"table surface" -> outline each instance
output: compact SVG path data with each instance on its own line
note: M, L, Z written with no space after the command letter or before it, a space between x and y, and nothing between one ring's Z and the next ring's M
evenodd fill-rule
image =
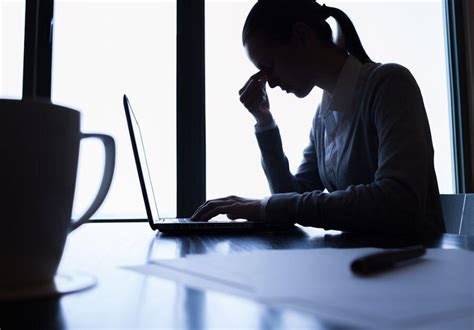
M142 275L120 267L145 264L149 259L176 258L192 254L220 253L229 254L245 251L272 249L295 249L373 247L401 247L417 243L414 239L366 236L312 228L298 227L286 232L232 235L165 236L152 231L147 223L92 223L84 225L69 235L59 271L64 274L77 271L92 274L98 279L98 285L92 289L60 297L22 302L0 303L0 326L2 330L10 327L59 329L66 328L176 328L198 329L213 328L259 328L263 329L284 328L344 328L345 324L336 324L319 318L312 314L285 308L278 308L247 299L218 292L194 289L169 280ZM474 250L474 237L445 234L440 237L423 243L428 247Z

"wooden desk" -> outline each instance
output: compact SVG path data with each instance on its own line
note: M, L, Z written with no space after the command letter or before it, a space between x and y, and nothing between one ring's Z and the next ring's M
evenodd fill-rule
M228 254L244 251L264 249L295 249L333 247L341 248L374 246L379 247L396 247L413 244L413 240L407 239L398 240L378 237L369 237L302 227L286 233L273 233L242 236L198 236L176 237L157 236L146 223L94 223L84 225L69 236L59 272L75 269L96 275L99 284L93 289L57 298L26 302L0 303L0 326L2 330L11 328L59 329L68 328L181 328L192 329L217 328L259 328L263 329L284 328L342 328L345 324L332 324L306 313L266 306L253 301L217 292L196 290L162 278L150 277L119 268L120 266L145 264L149 258L173 258L193 254L217 253ZM474 237L446 234L425 244L429 247L469 249L474 251Z

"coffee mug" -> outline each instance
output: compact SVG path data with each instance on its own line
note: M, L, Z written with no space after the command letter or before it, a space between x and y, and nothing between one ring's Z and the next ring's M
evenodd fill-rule
M84 134L80 132L80 111L53 104L46 100L10 100L2 99L0 103L0 200L2 206L0 210L0 288L25 287L52 281L59 265L68 233L88 221L101 205L107 195L113 176L115 164L115 144L112 137L102 134ZM76 222L71 219L78 163L80 141L87 138L96 138L101 140L105 147L105 167L102 182L96 197L90 206Z

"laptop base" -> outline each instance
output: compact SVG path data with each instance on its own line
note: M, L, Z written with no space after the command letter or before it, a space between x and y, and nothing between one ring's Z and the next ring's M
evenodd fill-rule
M180 235L183 234L212 234L223 233L227 234L232 233L243 233L262 232L285 231L295 228L294 224L279 224L255 221L248 221L242 222L238 221L220 222L189 222L181 223L177 221L173 222L158 222L153 224L152 228L166 234Z

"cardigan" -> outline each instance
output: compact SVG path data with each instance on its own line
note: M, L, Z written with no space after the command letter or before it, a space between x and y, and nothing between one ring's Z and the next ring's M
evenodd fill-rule
M278 127L273 124L267 129L255 130L262 157L262 163L272 194L264 203L264 214L267 221L278 222L290 222L330 229L359 232L408 233L424 234L445 232L433 157L434 153L429 125L420 90L410 71L398 64L360 63L350 55L340 74L332 96L325 92L314 117L308 145L303 151L303 159L296 173L290 173L288 161L284 153Z

